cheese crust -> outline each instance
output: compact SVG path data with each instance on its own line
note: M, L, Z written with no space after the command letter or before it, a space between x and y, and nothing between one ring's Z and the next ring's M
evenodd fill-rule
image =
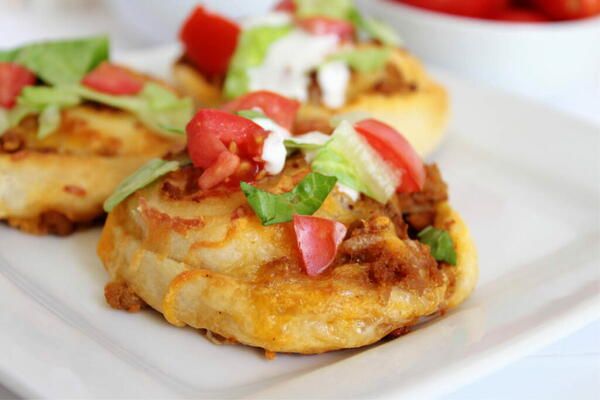
M0 137L0 219L5 219L11 225L33 234L70 234L77 224L87 223L103 215L102 204L124 178L133 172L149 159L162 156L177 145L178 140L164 138L151 131L138 121L134 115L124 111L88 103L63 110L61 124L57 131L43 139L36 138L37 118L29 117Z
M205 329L229 341L263 348L268 351L311 354L367 345L395 332L404 332L422 317L457 306L472 292L477 278L477 255L466 224L446 202L437 203L435 225L448 230L454 241L459 260L456 266L436 262L429 253L429 248L417 241L399 237L397 228L383 206L365 197L355 203L335 188L315 215L340 221L349 226L350 233L340 247L336 261L321 275L312 278L304 274L291 222L263 227L239 190L223 187L207 192L182 195L186 173L178 171L133 194L109 214L97 251L113 283L107 285L107 300L115 307L134 311L139 309L138 297L160 313L173 325ZM292 160L281 175L259 183L263 188L276 192L289 190L300 179L303 166ZM128 288L128 300L120 303L118 285Z

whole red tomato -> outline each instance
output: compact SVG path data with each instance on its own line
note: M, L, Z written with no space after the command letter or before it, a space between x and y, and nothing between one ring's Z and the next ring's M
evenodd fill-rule
M473 17L486 17L490 16L506 6L509 0L395 0L400 2L427 9L452 14Z
M562 20L579 19L600 14L600 0L530 0L532 4L538 7L544 13L553 18Z

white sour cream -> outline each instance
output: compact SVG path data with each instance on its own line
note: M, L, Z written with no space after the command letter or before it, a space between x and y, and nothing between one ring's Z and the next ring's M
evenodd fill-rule
M254 118L253 121L264 129L270 132L263 144L263 148L261 156L265 163L264 167L266 172L271 175L275 175L281 172L284 168L287 152L284 144L284 140L291 137L291 134L287 130L268 118Z
M340 108L346 103L346 92L349 80L350 80L350 70L346 62L342 61L332 61L320 67L317 72L317 81L321 89L322 95L322 100L325 105L331 108Z
M307 133L293 137L293 140L300 143L307 143L311 144L324 145L332 137L322 133L318 131L312 131ZM318 150L302 150L303 155L306 162L309 163L317 156Z
M308 97L309 73L322 63L324 59L338 48L338 37L334 35L311 35L297 28L289 34L278 40L271 45L262 64L248 71L250 91L263 90L268 90L302 101L306 101Z
M275 175L281 172L284 167L287 154L286 149L283 142L284 138L279 132L272 131L265 140L263 144L263 151L261 157L264 160L265 164L264 168L267 173L271 175Z
M358 200L360 196L360 192L354 189L340 183L336 183L336 187L338 191L345 194L354 202Z
M291 138L290 132L286 129L282 127L269 118L253 118L252 121L260 126L265 130L278 133L283 139Z

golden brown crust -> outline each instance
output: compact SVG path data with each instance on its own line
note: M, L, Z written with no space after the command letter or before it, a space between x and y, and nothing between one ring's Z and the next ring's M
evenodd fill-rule
M232 190L224 197L217 194L198 198L191 195L174 201L163 189L167 180L176 186L180 178L173 174L129 197L109 214L98 248L98 253L112 280L125 281L133 291L174 325L206 329L241 343L277 352L318 353L337 349L363 346L377 341L391 333L405 330L423 316L458 305L473 289L477 266L472 242L464 222L445 202L439 203L436 224L449 228L459 253L459 264L455 267L442 265L440 269L424 246L415 241L398 237L394 225L385 213L385 208L368 199L351 204L344 194L335 190L315 215L339 220L350 226L358 224L341 246L336 264L317 277L309 277L303 272L291 224L280 224L264 227L247 207L243 193ZM273 191L288 183L284 176L295 176L299 172L288 165L284 174L261 184Z
M319 101L314 99L302 105L296 121L297 133L303 133L315 127L326 133L329 119L335 114L358 111L367 112L375 118L392 125L408 139L419 154L426 155L433 151L441 141L446 128L449 112L449 98L444 88L429 77L419 60L403 49L394 49L386 68L378 72L360 73L354 72L347 92L348 104L338 109L331 109L324 106ZM179 61L174 66L174 75L180 89L194 99L199 107L217 107L224 102L220 85L209 81L189 64ZM374 44L363 44L363 48Z
M0 219L6 219L9 224L30 233L39 234L69 234L78 223L88 223L103 214L102 203L112 192L119 182L150 158L161 156L174 146L174 141L157 135L146 128L132 115L123 111L91 104L84 104L63 111L61 124L57 131L41 140L36 138L37 120L33 117L27 118L0 138Z

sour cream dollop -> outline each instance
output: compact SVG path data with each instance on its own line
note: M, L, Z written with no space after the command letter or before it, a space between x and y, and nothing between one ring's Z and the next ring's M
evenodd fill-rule
M263 90L269 90L300 101L308 101L308 87L310 82L309 73L320 65L326 57L338 48L338 37L334 35L311 35L297 28L289 34L274 42L270 47L263 63L259 66L252 68L248 71L250 91Z
M346 103L346 92L349 80L350 80L350 70L346 62L342 61L332 61L320 67L317 72L317 81L321 89L322 95L322 100L325 105L331 108L340 108Z
M264 170L271 175L275 175L281 172L284 168L287 152L284 144L284 140L291 137L291 134L287 130L268 118L254 118L253 121L264 129L270 132L264 142L261 157L265 163Z

